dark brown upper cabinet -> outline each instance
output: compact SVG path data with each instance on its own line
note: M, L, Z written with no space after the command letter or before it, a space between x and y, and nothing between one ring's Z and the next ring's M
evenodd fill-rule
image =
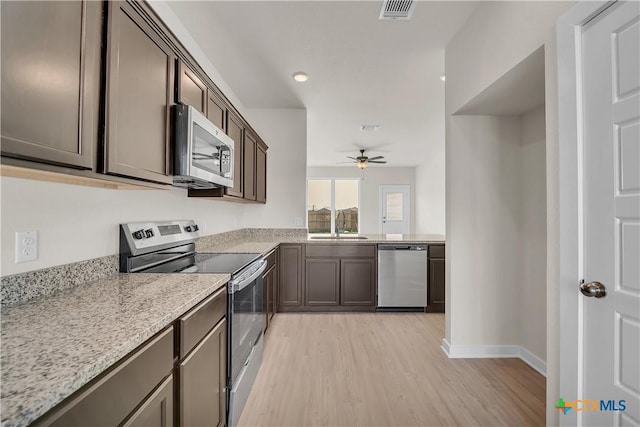
M219 99L215 92L208 88L207 103L207 118L216 126L223 131L227 132L226 120L227 109L223 101Z
M234 166L233 187L228 187L226 190L226 194L237 197L242 198L243 196L243 127L240 120L234 115L230 113L228 116L227 127L227 133L234 141Z
M2 155L81 169L94 169L98 132L100 89L100 56L102 3L93 1L55 2L48 1L26 2L2 1L0 5L1 13L1 131Z
M256 153L257 139L250 130L245 130L244 135L243 158L244 182L244 198L248 200L256 200L256 184L255 180L256 176Z
M162 183L172 183L169 165L170 153L170 109L173 99L175 54L147 22L143 19L129 3L122 1L109 2L106 71L106 132L105 136L103 173L127 176Z
M207 116L207 107L209 100L208 101L207 87L203 81L189 68L181 61L178 61L177 70L178 74L177 79L177 96L176 101L185 105L191 105L203 114ZM222 129L222 127L217 124L215 125Z
M263 203L266 203L267 191L267 154L265 149L262 144L258 143L256 147L256 165L255 169L256 195L256 201Z

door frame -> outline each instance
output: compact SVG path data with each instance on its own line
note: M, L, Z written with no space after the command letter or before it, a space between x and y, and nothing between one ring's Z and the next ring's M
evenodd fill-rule
M411 211L412 207L411 192L412 189L410 184L381 184L378 191L379 195L378 223L379 225L378 229L380 234L384 234L384 228L382 220L382 215L384 211L384 200L383 193L385 189L396 189L404 193L406 188L408 197L403 202L403 206L406 207L408 230L407 234L411 234Z
M582 37L582 27L606 9L613 5L616 1L591 1L579 3L560 17L557 23L558 96L559 176L559 264L557 281L559 289L559 387L560 395L553 398L562 397L569 400L584 398L584 368L583 329L584 301L579 292L579 282L583 277L583 182L581 178L583 170L583 109L581 65ZM559 426L582 425L582 411L571 411L559 418Z

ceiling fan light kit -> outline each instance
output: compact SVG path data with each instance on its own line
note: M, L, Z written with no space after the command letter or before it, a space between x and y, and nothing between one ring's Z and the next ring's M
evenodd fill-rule
M365 156L365 149L360 149L360 156L356 157L347 156L347 158L352 160L354 162L339 162L342 163L355 163L358 168L363 170L368 167L369 163L384 164L388 163L384 160L384 156L377 156L369 158L368 156Z

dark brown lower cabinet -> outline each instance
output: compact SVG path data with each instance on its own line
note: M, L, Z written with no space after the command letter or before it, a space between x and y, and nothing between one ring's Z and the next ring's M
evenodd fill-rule
M445 251L445 245L429 245L428 270L428 305L426 309L427 312L436 312L445 313L445 259L444 255Z
M303 297L302 295L303 289L302 285L304 264L303 263L303 245L299 244L280 244L279 267L278 306L278 311L289 311L289 309L302 306L303 302Z
M127 421L122 424L122 427L143 427L158 426L167 427L171 426L174 418L173 406L174 384L172 375L165 380L146 400Z
M376 288L375 285L375 260L371 259L343 259L341 262L341 305L358 305L371 306L375 305Z
M73 395L46 415L35 422L34 426L83 427L87 426L144 425L150 427L157 427L173 425L173 389L167 384L172 382L174 343L174 328L170 327L150 340L139 349L119 363L107 373ZM161 422L140 424L143 419Z
M375 245L368 244L335 244L316 243L304 245L304 278L302 303L285 307L279 307L279 311L374 311L376 300L376 263L375 259L376 251ZM281 267L284 275L285 268L293 268L284 258Z
M221 427L226 425L226 357L227 351L226 314L226 289L225 285L144 344L32 424L37 427L47 426L64 427L114 427L171 427L214 426Z
M340 305L340 259L306 259L305 266L305 305L311 306L316 305Z
M179 395L179 426L224 426L226 413L226 320L223 319L216 325L184 360L180 362L178 371L180 380Z

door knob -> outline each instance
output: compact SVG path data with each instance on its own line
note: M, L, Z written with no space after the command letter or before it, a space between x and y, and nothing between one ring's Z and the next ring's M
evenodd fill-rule
M583 295L587 297L603 298L607 295L606 288L602 283L596 281L588 283L584 283L584 280L580 285L580 290Z

